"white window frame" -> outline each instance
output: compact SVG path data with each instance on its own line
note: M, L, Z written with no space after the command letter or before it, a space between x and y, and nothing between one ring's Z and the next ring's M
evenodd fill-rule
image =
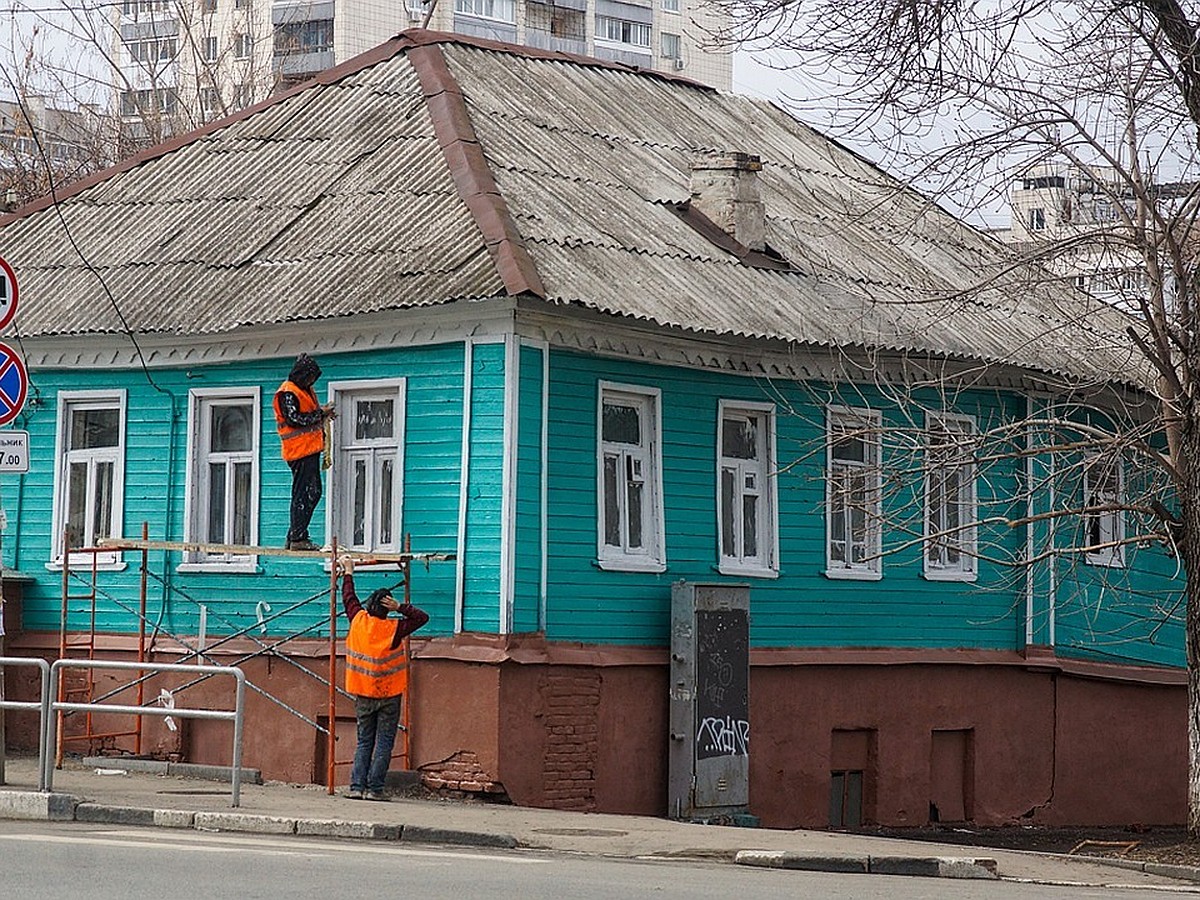
M662 572L666 570L664 506L662 484L662 421L661 390L650 387L599 381L596 417L596 442L597 557L599 568L617 571ZM644 485L642 527L643 547L628 548L627 491L618 491L617 498L620 518L621 546L609 545L606 540L605 463L606 453L626 462L617 469L626 469L627 476L621 483L627 485L629 465L641 459ZM641 444L634 448L630 444L606 442L603 435L603 414L606 400L620 401L642 409Z
M882 579L882 478L880 429L883 415L877 410L830 405L826 409L825 525L826 577L841 579L876 580ZM833 507L835 474L834 442L834 429L845 424L853 430L865 430L864 441L874 457L857 465L844 461L837 461L838 468L861 468L869 473L869 489L874 495L867 508L864 562L856 564L848 560L835 562L833 551L835 511Z
M406 377L332 382L328 386L328 401L332 403L339 416L333 420L331 454L332 460L326 494L326 534L331 537L337 535L339 546L349 550L364 550L368 552L399 553L403 548L403 517L406 409ZM353 500L351 460L357 456L371 455L380 444L370 443L347 445L345 429L353 428L354 416L351 404L356 399L394 399L394 433L392 439L395 443L392 485L392 541L385 545L376 543L376 529L370 528L371 537L363 547L353 544L352 535L342 533L343 526L349 527Z
M98 462L112 461L113 474L110 536L116 538L122 535L127 411L127 392L123 389L111 390L59 391L57 399L57 412L51 555L47 568L60 569L64 561L63 533L68 502L66 494L69 485L68 466L72 460L85 459ZM105 409L116 407L120 421L117 446L99 451L68 451L70 415L73 410L82 408ZM95 554L97 569L125 569L122 552L117 551ZM90 566L93 554L72 553L69 562L71 566ZM80 540L85 547L89 542L85 537Z
M455 13L461 15L513 24L516 22L516 0L455 0Z
M186 487L185 502L185 541L202 542L201 523L208 513L208 470L210 438L209 411L214 405L251 405L251 423L261 423L261 393L256 386L189 390ZM185 554L184 560L178 567L178 571L257 572L258 555L206 553L197 551ZM261 466L260 428L252 427L251 449L238 454L251 464L249 544L257 545L259 538L260 473Z
M776 460L776 413L774 403L718 400L716 454L716 494L718 571L724 574L760 577L778 577L778 532ZM725 420L733 417L758 420L759 458L755 460L725 457L723 453ZM754 476L754 493L757 497L758 547L755 556L744 556L743 536L739 527L747 483L747 476ZM735 470L733 511L731 519L735 526L734 540L736 555L730 556L725 554L724 501L722 486L725 471L730 468Z
M682 37L680 34L663 31L660 34L660 54L662 58L674 60L682 60ZM673 48L668 46L668 44L674 44Z
M977 577L977 532L978 504L977 471L973 455L968 447L961 447L958 455L935 468L934 451L934 437L944 433L970 440L976 433L976 420L970 416L941 412L926 412L923 514L924 527L923 572L925 579L939 581L974 581ZM946 500L946 491L934 491L934 481L944 482L956 474L959 480L958 490L960 523L967 523L952 534L943 534L944 539L957 545L959 559L953 563L946 560L946 543L935 543L949 516L949 505ZM939 507L936 511L933 505L936 498L940 498Z
M661 10L665 12L677 13L681 13L681 4L680 0L661 0Z
M616 47L634 47L644 51L652 51L652 25L618 17L597 14L595 21L595 40L598 44Z
M216 62L219 56L218 36L214 35L208 35L204 37L204 60L208 62Z
M1112 509L1096 513L1086 512L1094 506L1110 506L1123 504L1125 496L1125 482L1124 467L1119 456L1092 451L1084 456L1082 481L1083 507L1082 523L1084 544L1090 547L1097 543L1117 542L1112 546L1093 551L1085 551L1085 562L1090 565L1115 568L1124 568L1125 564L1124 540L1126 535L1126 517L1124 509ZM1098 496L1098 489L1094 482L1093 474L1098 467L1112 465L1117 481L1115 495ZM1094 521L1099 529L1099 541L1093 541L1092 533Z

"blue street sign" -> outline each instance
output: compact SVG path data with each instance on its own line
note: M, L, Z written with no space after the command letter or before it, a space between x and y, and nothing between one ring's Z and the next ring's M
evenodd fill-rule
M26 368L14 349L0 341L0 426L7 424L19 414L26 400L29 380Z

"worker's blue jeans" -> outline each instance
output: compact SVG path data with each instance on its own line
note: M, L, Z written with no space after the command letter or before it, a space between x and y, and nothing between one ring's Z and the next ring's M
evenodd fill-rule
M350 786L352 790L383 792L398 727L401 697L397 696L386 698L355 697L355 709L357 724L357 745L351 773Z

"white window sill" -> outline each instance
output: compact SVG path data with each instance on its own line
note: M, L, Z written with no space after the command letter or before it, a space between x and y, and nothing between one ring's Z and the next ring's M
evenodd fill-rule
M1085 554L1084 559L1085 564L1092 566L1104 568L1114 568L1121 569L1125 568L1125 563L1123 559L1115 559L1110 556L1095 556Z
M454 12L454 17L476 20L487 23L496 23L505 25L515 27L515 19L506 19L474 13L460 11L456 9Z
M717 566L717 570L720 574L739 577L746 577L770 579L775 579L779 578L779 571L761 566L752 566L723 562Z
M862 569L838 568L827 568L824 572L825 577L832 579L839 580L878 581L882 580L882 572Z
M667 569L666 564L655 560L617 559L609 559L601 558L593 562L597 567L606 571L615 571L649 573L664 573Z
M241 560L224 562L215 560L181 563L176 568L177 573L210 573L233 574L260 574L261 570L255 559L248 561Z
M597 47L601 47L638 53L644 55L653 55L651 46L630 43L599 38L595 38L594 42Z
M123 560L108 562L98 562L96 565L96 570L110 572L127 570L128 564ZM63 568L63 564L61 559L45 563L45 567L48 571L61 572ZM91 564L82 562L71 566L72 571L77 572L87 572L91 570Z
M976 572L945 570L927 570L922 573L924 580L939 582L976 582L978 577Z

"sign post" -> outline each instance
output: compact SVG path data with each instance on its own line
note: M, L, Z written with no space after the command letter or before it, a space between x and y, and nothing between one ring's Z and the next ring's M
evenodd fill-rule
M22 361L12 348L0 342L0 425L6 424L17 416L25 402L28 390L28 374ZM0 471L28 472L28 432L9 432L0 434ZM17 310L19 293L16 275L11 265L0 256L0 330L6 327L14 320ZM0 706L0 785L5 784L6 739L5 728L5 710ZM0 562L0 657L4 656L4 606L2 567ZM4 671L0 667L0 702L4 701Z

